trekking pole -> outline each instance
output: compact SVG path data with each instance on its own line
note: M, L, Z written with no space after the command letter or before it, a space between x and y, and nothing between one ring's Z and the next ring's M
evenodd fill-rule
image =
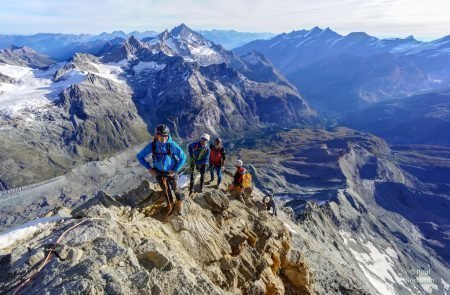
M173 208L173 205L170 198L168 189L169 190L167 182L167 177L165 176L162 177L162 182L164 187L164 191L166 198L166 199L168 206L168 211L164 219L163 223L166 223L167 219L172 212Z

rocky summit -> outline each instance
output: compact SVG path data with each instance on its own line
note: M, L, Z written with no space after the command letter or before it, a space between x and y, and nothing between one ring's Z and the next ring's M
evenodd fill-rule
M15 243L7 249L2 249L0 264L3 270L0 276L0 289L2 293L29 294L283 294L309 294L314 291L314 279L305 260L303 251L295 245L292 238L296 227L285 213L281 212L280 219L273 217L267 213L261 202L263 196L258 190L253 193L253 202L242 203L230 197L222 190L208 190L185 202L184 216L171 215L163 222L167 210L163 196L154 186L145 180L139 187L122 195L111 196L101 191L93 198L64 217L57 218L38 231L28 240ZM39 267L50 253L52 257L43 268ZM28 278L32 279L20 286Z
M333 130L295 129L278 131L229 143L230 161L240 156L253 176L256 187L251 198L244 199L244 204L225 191L232 174L227 169L220 189L213 189L213 184L206 186L206 190L185 201L185 212L180 216L173 213L166 219L167 208L159 188L138 163L129 157L137 152L132 150L100 162L86 164L50 182L0 196L0 225L7 229L0 237L2 273L0 286L4 292L12 292L31 277L20 290L21 294L81 293L86 294L200 294L207 293L252 294L443 294L450 279L448 275L448 242L446 238L449 221L444 213L448 206L445 167L448 160L438 157L447 152L430 149L418 151L406 146L391 149L382 139L346 128ZM274 191L279 216L271 216L261 203L264 194L258 189ZM38 272L44 258L52 248L51 260ZM179 178L183 193L187 196L185 174Z

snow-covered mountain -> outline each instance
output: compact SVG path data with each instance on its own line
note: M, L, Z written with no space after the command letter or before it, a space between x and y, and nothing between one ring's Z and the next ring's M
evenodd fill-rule
M1 79L0 112L2 119L0 127L5 153L0 156L11 163L14 171L0 173L4 188L45 179L69 168L81 161L97 159L142 142L148 139L147 130L153 130L154 126L162 122L170 126L175 136L193 138L206 131L213 135L236 136L253 132L260 128L276 126L283 127L303 126L318 123L317 116L295 89L263 56L252 54L240 57L207 40L183 24L170 31L166 31L148 42L142 42L131 36L128 40L109 42L99 51L99 55L75 54L71 61L54 64L44 69L33 69L29 67L8 64L0 66ZM22 150L27 148L33 150L35 160L21 166L16 164L23 160ZM21 174L20 170L32 168L37 172L41 166L40 174Z
M44 67L53 64L55 61L43 54L39 53L28 47L23 46L23 47L12 46L4 49L0 49L0 64L7 64L21 66L26 66L34 68Z
M371 36L363 32L354 32L344 36L337 33L329 28L323 29L316 27L309 30L301 30L280 34L269 40L256 40L233 50L241 54L254 50L262 53L268 58L284 73L289 73L298 68L323 59L332 56L343 54L363 56L385 53L426 56L428 57L446 55L450 55L449 46L450 39L449 36L429 42L417 41L412 35L403 39L399 38L381 39Z
M423 42L415 40L412 36L405 38L379 39L362 32L356 32L343 36L333 31L329 28L323 29L316 27L310 30L302 30L281 34L269 40L256 40L234 50L240 54L254 50L262 53L305 95L314 108L323 114L331 118L336 118L376 102L394 98L398 98L450 87L450 45L448 36L431 42Z
M105 43L116 38L126 39L132 36L140 39L157 35L157 32L151 31L125 33L122 31L115 31L111 33L102 33L97 35L85 34L69 34L47 33L42 33L31 35L0 35L0 48L7 48L12 45L19 46L26 46L32 48L37 51L45 54L59 61L64 61L71 58L75 52L94 54L105 45Z
M225 62L225 58L222 54L226 51L219 45L217 45L206 39L198 33L189 29L186 25L183 24L177 27L176 27L170 31L166 30L151 40L145 39L142 41L148 41L149 47L156 52L160 51L170 56L182 56L187 61L197 61L202 66L207 66L213 64L219 64Z
M70 59L74 53L84 53L95 54L108 42L119 38L125 40L132 36L139 40L155 37L158 33L154 31L147 31L141 32L135 31L128 33L121 31L116 31L109 33L102 33L97 35L85 34L61 34L43 33L25 36L21 35L0 35L0 48L6 48L12 45L21 46L26 46L50 56L59 61L64 61ZM274 34L268 33L252 33L240 32L232 30L202 30L198 32L207 39L223 46L228 49L231 49L257 39L266 39L274 36Z

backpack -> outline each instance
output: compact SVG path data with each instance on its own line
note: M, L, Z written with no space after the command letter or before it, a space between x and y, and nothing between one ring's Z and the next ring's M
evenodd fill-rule
M252 182L252 176L247 170L242 176L242 187L245 188L250 187Z
M167 152L165 153L157 152L156 143L157 140L155 138L152 143L152 158L155 163L156 159L156 155L169 155L169 157L172 157L172 147L170 143L166 142L165 144Z
M214 164L221 164L222 157L223 153L223 148L215 148L212 144L210 147L210 157L209 161Z
M195 154L193 152L194 157L193 157L196 161L200 161L198 160L202 159L205 154L207 150L208 149L202 149L199 154L197 158L195 158ZM200 147L201 149L201 147L200 143L197 143L194 149L194 151L198 150Z

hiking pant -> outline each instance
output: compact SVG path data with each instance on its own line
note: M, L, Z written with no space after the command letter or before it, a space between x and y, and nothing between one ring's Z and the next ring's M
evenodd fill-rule
M222 180L222 166L216 166L212 164L211 163L209 167L210 173L210 179L212 183L214 180L214 171L216 171L218 179L217 185L220 185Z
M199 165L191 164L190 169L190 183L189 192L193 192L194 186L195 176L195 172L198 171L200 172L200 189L204 188L203 187L204 181L204 177L206 170L206 164Z
M269 204L271 203L267 204L266 203L266 208L269 212L270 209L272 209L272 216L277 216L277 209L275 204Z
M178 173L173 176L168 176L166 172L157 171L157 173L156 178L161 188L166 195L167 201L173 204L174 200L173 194L174 196L175 194L176 200L180 201L184 200L184 197L179 190L177 185L178 177ZM164 180L166 180L167 188L167 192L165 185Z

